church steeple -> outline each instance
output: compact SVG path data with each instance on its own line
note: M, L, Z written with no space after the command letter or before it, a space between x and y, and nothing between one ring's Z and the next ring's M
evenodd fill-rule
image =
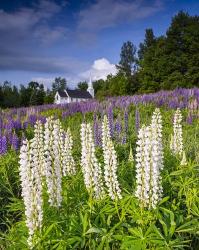
M91 77L91 73L90 75L89 82L88 81L88 86L87 90L94 99L94 91Z

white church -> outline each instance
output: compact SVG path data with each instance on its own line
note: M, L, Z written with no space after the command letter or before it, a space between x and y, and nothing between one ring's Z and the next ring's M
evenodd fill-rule
M90 77L90 79L88 85L88 86L87 90L72 90L68 89L64 90L60 90L56 92L55 97L54 103L57 104L61 104L77 102L87 101L94 98L94 91L92 82Z

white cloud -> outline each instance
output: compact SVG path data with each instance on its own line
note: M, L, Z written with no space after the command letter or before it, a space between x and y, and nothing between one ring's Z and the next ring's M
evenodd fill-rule
M106 58L102 58L95 60L93 64L91 65L90 69L84 72L83 72L79 75L81 79L88 80L91 74L92 80L96 80L103 79L105 80L109 74L115 75L117 71L115 65L110 63Z
M33 81L34 81L44 85L45 89L50 88L51 88L52 83L54 80L54 78L49 78L39 77L35 77L30 80Z
M69 71L68 73L59 75L67 80L67 85L68 87L73 89L77 87L77 83L81 81L88 81L91 75L93 81L101 79L106 79L109 74L115 75L117 71L115 65L110 63L106 58L101 58L95 60L88 70L81 72L81 73ZM44 84L45 88L51 88L52 83L54 80L56 76L52 77L47 77L37 76L39 77L34 77L30 80L35 81L36 81ZM78 70L78 67L75 69ZM81 70L80 68L79 66L79 70Z
M8 54L15 56L18 53L17 57L21 57L22 54L27 55L33 54L37 53L39 47L45 48L42 44L46 45L47 43L50 45L56 42L62 41L67 38L68 30L66 27L55 24L51 24L51 20L57 15L63 11L63 7L54 1L48 0L38 0L37 4L33 4L29 7L21 7L11 12L0 9L0 32L1 36L0 43L0 55L5 54L4 51Z
M163 1L161 0L148 1L140 0L131 1L125 0L98 0L87 7L89 8L84 9L79 12L79 30L83 29L88 30L97 31L105 28L112 27L119 23L123 22L127 22L138 19L143 18L150 16L159 11L163 8Z

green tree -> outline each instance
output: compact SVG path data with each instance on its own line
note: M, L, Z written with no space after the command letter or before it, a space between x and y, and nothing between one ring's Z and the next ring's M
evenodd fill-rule
M67 85L67 82L65 78L57 77L52 84L52 90L54 94L59 90L63 90L66 89Z
M166 33L165 54L169 56L167 56L168 60L167 59L168 77L163 81L162 88L168 88L170 83L170 88L179 86L183 87L185 86L190 87L194 85L198 85L199 83L199 37L199 16L190 16L187 12L180 11L177 15L173 17L171 24L169 28Z
M5 108L15 107L19 107L20 102L20 98L19 94L18 89L15 85L13 86L12 87L11 82L5 81L4 82L1 88L1 94L3 97L1 102L1 106Z
M199 16L191 16L184 12L180 11L177 15L173 17L171 24L166 33L166 36L157 37L149 47L145 46L143 51L143 46L141 46L141 54L139 62L139 81L141 84L140 92L153 92L162 89L173 89L177 87L186 87L199 86L199 28Z
M30 102L31 90L30 88L26 87L22 84L20 86L20 106L29 106Z
M109 87L109 94L110 96L114 96L125 95L127 92L128 84L128 80L126 76L122 73L118 73L116 76L112 76L107 79L107 83Z
M44 85L42 84L40 84L37 92L37 97L36 95L37 99L37 105L41 105L44 104L45 95L46 95L44 88Z
M53 92L49 89L47 89L45 93L44 102L46 104L50 104L54 102L54 96Z
M83 90L87 90L88 86L88 83L85 81L81 82L79 82L77 86L79 88L77 89Z
M38 99L37 97L39 89L39 83L37 82L32 81L28 83L28 91L30 94L29 104L30 106L33 105L37 105L38 103Z
M119 64L115 66L118 68L119 72L125 74L127 78L128 77L131 76L132 72L135 71L136 67L136 48L132 42L128 41L123 43L121 50L120 57L120 59Z
M139 60L142 60L146 51L152 46L154 45L156 40L152 29L150 28L151 29L146 29L145 32L145 38L143 43L140 43L138 52L138 56Z
M2 85L0 83L0 107L3 107L4 100L3 89Z

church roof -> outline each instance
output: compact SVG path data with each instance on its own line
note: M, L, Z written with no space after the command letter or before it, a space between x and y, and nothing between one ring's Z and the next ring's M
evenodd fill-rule
M70 90L68 89L66 90L69 96L69 97L73 98L77 98L88 99L92 98L92 97L90 93L84 90Z
M62 90L58 90L58 93L60 97L67 97L67 96L66 92Z

